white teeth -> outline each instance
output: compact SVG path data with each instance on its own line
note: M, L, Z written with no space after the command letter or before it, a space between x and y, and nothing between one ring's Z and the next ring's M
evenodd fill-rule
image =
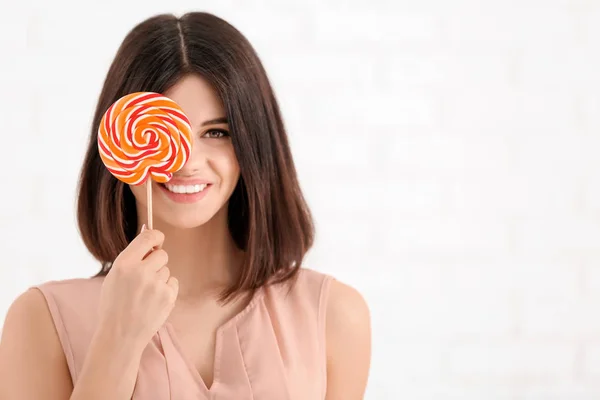
M186 194L191 194L200 192L204 190L207 186L207 184L191 185L174 185L166 183L165 185L168 190L175 193Z

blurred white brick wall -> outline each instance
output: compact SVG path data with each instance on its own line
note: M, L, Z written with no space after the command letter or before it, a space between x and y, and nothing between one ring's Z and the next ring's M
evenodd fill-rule
M600 156L600 0L508 0L232 1L187 1L101 2L29 1L0 5L0 62L3 188L0 203L0 317L19 293L39 281L91 275L97 269L78 239L73 212L75 186L97 96L112 56L129 29L146 17L160 12L211 11L230 21L248 36L262 57L282 105L304 189L315 214L319 237L307 265L334 275L360 289L369 301L373 320L373 361L367 399L445 399L578 400L600 398ZM71 143L71 151L59 150L64 141Z

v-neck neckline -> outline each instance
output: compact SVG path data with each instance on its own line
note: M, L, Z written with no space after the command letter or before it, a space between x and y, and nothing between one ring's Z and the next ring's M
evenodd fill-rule
M192 361L187 356L184 352L176 331L170 322L166 321L163 327L179 356L188 369L203 392L207 397L220 382L220 377L222 342L223 332L252 310L258 302L262 299L263 293L263 287L259 287L255 292L252 298L245 307L236 314L219 326L216 331L214 356L213 361L213 379L209 388L204 379Z

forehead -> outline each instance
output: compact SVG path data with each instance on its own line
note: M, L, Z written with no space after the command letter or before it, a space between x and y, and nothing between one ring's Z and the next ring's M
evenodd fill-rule
M188 117L193 127L198 127L205 121L225 116L224 107L216 92L206 80L196 75L187 75L163 94L170 98L180 106Z

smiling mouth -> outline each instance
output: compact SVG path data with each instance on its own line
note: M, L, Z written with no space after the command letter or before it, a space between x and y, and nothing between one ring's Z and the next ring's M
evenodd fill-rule
M183 185L175 185L167 183L160 183L161 186L165 188L170 192L178 194L196 194L201 192L205 190L210 184Z

